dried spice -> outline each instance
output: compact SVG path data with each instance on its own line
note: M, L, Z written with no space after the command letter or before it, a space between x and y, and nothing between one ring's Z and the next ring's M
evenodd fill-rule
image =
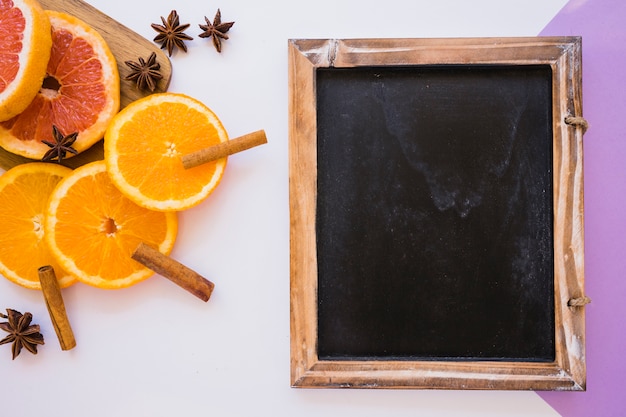
M201 24L199 26L204 32L199 35L199 37L204 38L212 38L215 47L218 53L221 53L221 45L222 39L229 39L228 35L226 34L234 24L236 22L229 22L221 23L221 13L220 9L218 9L212 24L205 15L206 26Z
M156 83L163 78L160 72L160 64L156 60L156 53L152 52L147 61L140 57L137 62L131 61L125 61L125 64L131 69L131 73L125 77L125 80L134 81L139 89L147 89L153 92L156 87Z
M55 143L44 140L40 141L52 148L43 155L42 161L52 161L55 157L60 164L61 162L68 152L76 155L78 153L72 146L76 140L78 135L77 131L66 136L53 124L53 137Z
M151 24L151 27L159 34L154 38L154 42L161 43L161 49L167 49L169 56L171 56L175 46L181 49L185 52L187 52L187 48L184 42L186 40L192 40L192 37L183 32L191 25L189 24L180 24L179 16L175 10L172 10L168 16L167 21L161 16L162 25L156 24Z
M12 343L12 356L13 360L20 354L22 347L34 354L37 354L37 345L44 345L44 339L41 333L39 325L31 325L32 318L32 314L28 312L24 314L12 309L6 309L7 315L0 313L0 317L7 319L9 321L0 323L0 328L10 334L0 341L0 345L10 343Z

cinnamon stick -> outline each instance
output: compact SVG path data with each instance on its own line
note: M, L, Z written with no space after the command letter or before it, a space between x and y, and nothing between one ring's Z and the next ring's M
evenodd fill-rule
M142 242L139 244L131 255L131 258L157 273L170 280L176 284L194 295L204 301L208 301L214 288L214 284L194 271L184 265Z
M39 268L38 273L44 297L48 311L62 350L69 350L75 347L76 343L74 335L68 319L60 288L54 270L52 266L47 265Z
M198 166L202 164L222 158L251 148L260 145L267 143L267 139L264 130L259 130L225 142L188 154L182 156L183 166L188 169Z

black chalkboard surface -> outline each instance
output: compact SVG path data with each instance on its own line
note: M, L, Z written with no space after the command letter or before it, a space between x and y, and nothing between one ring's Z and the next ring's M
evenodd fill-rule
M555 360L552 209L552 75L550 66L471 66L370 67L317 70L318 182L317 216L318 298L318 354L321 359L426 358L550 361Z
M583 135L588 124L582 116L581 38L577 37L523 38L359 39L297 39L289 41L289 134L291 383L293 387L459 389L580 390L586 388L585 307L589 300L584 291Z

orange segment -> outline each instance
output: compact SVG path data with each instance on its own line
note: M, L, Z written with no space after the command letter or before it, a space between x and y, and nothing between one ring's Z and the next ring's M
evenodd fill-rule
M66 273L55 260L44 241L45 230L44 223L44 214L48 205L48 198L61 179L71 173L71 169L55 164L35 162L16 166L0 176L0 222L3 226L0 230L0 272L8 279L24 287L34 289L41 289L38 274L38 268L49 264L54 268L61 287L66 287L75 282L74 278Z
M40 140L52 141L52 126L56 125L65 135L78 131L78 137L73 147L80 153L102 138L109 122L119 109L120 101L120 82L116 61L103 38L85 23L74 17L60 12L46 11L52 26L52 46L45 79L37 84L38 93L26 109L16 116L0 124L0 145L9 151L32 159L40 159L49 148Z
M5 121L24 111L37 94L46 73L46 64L50 55L52 41L49 18L36 0L2 0L0 4L0 121Z
M225 158L190 169L185 169L182 164L181 156L228 140L227 134L219 119L210 109L197 100L182 94L170 93L162 93L148 96L132 103L115 116L106 132L104 145L105 159L111 179L121 192L141 206L160 211L174 211L186 209L203 201L219 184L227 162Z
M122 195L110 181L104 161L97 161L78 168L70 175L61 181L50 197L50 202L45 220L46 240L53 255L64 268L86 284L108 289L128 287L151 276L153 272L137 262L131 259L131 254L141 241L168 255L174 244L177 231L177 220L176 213L157 212L140 207Z

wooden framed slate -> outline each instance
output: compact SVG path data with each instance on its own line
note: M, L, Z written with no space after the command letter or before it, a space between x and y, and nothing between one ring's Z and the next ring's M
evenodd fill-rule
M291 385L299 387L584 390L586 381L584 319L583 183L581 71L581 39L576 37L538 38L299 40L289 41L291 271Z

